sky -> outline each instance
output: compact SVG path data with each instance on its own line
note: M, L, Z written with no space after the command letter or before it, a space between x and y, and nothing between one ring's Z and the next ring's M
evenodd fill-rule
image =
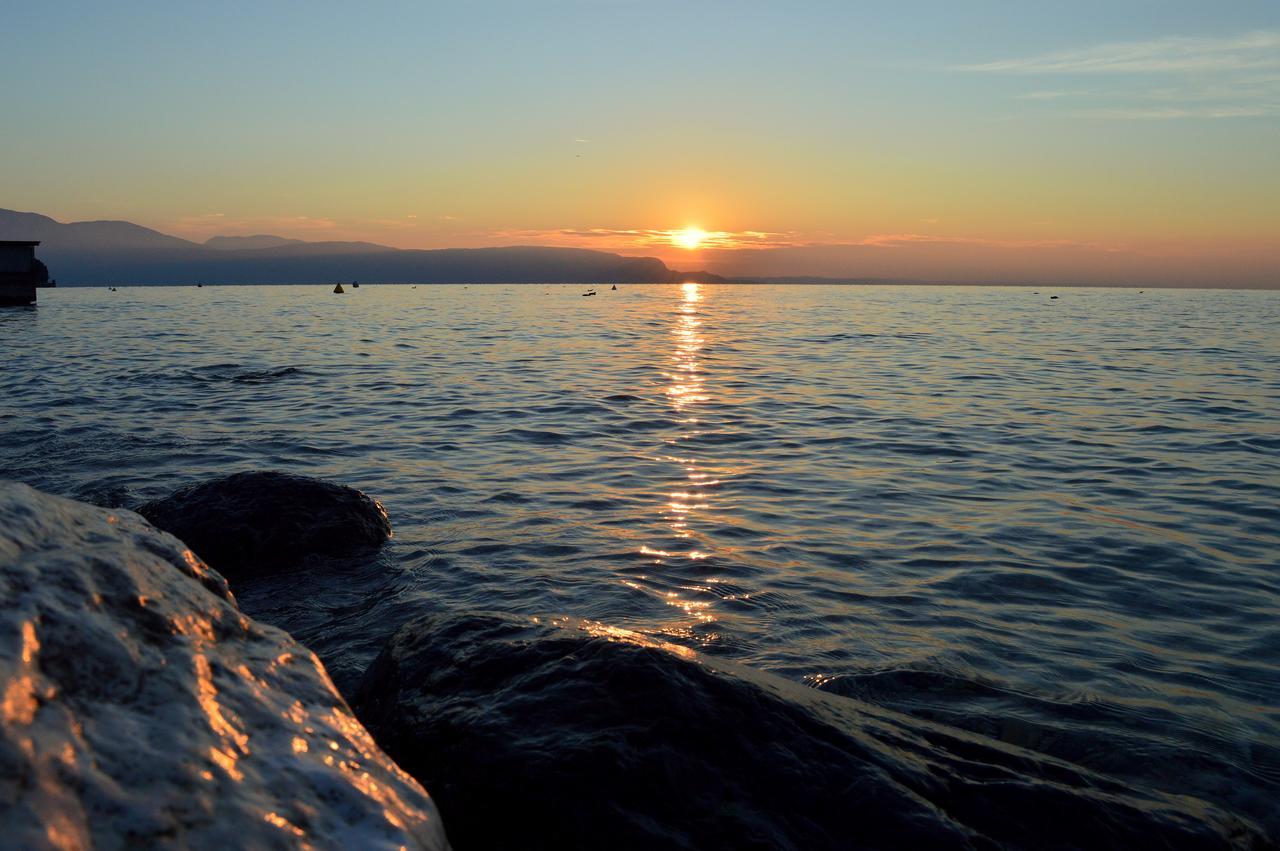
M1280 2L752 2L572 2L338 3L0 2L8 36L0 58L0 207L44 213L60 220L124 219L188 238L266 233L305 239L355 239L413 248L525 244L575 245L660 257L676 268L751 274L987 280L1280 284Z

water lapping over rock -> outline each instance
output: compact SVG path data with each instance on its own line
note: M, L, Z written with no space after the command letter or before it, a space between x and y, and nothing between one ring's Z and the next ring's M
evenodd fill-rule
M449 614L415 619L394 635L366 675L352 703L359 717L398 763L432 788L459 848L769 849L928 848L1216 848L1261 846L1261 831L1208 803L1128 785L1050 757L702 656L692 650L589 621L546 621L505 615Z

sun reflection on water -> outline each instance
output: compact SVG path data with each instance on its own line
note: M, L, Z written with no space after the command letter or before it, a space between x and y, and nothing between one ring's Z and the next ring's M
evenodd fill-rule
M708 400L699 356L705 341L701 331L702 321L698 312L698 304L702 299L699 284L690 282L682 285L682 302L678 305L676 320L672 331L674 346L670 359L670 371L663 374L668 381L666 394L682 425L687 426L678 437L669 439L671 444L702 434L698 427L697 406ZM681 458L689 482L681 485L687 489L671 493L665 508L664 518L679 538L690 538L688 520L690 512L707 507L702 489L698 486L705 477L699 470L695 458Z
M698 283L682 284L671 331L673 346L663 376L666 382L664 392L680 426L679 433L665 439L672 448L703 433L698 409L710 399L701 356L706 343L700 307L704 296ZM695 541L689 518L709 508L708 489L720 481L701 469L698 459L685 452L672 451L663 458L682 467L684 477L666 495L661 516L674 538L688 542L688 549L673 547L641 547L641 553L655 557L657 563L699 562L712 556L707 544ZM707 624L715 620L708 601L686 599L686 592L697 593L706 589L702 586L683 585L664 593L664 603L680 611L695 624ZM694 637L688 622L667 627L664 631L674 635Z

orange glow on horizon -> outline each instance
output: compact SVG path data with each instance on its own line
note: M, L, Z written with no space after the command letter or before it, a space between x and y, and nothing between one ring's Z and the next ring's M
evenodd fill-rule
M672 244L687 250L697 250L710 235L704 230L695 226L689 226L680 230L672 232L670 237Z

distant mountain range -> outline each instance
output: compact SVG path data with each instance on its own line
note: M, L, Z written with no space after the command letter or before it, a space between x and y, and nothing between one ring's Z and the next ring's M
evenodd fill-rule
M401 283L656 283L689 281L712 282L723 280L707 272L676 272L654 257L631 257L586 249L526 246L470 249L405 250L364 242L308 242L269 235L217 236L199 244L124 221L96 221L61 223L44 215L0 209L0 239L41 241L37 253L60 285L134 284L149 285L210 283L284 284L350 281Z

